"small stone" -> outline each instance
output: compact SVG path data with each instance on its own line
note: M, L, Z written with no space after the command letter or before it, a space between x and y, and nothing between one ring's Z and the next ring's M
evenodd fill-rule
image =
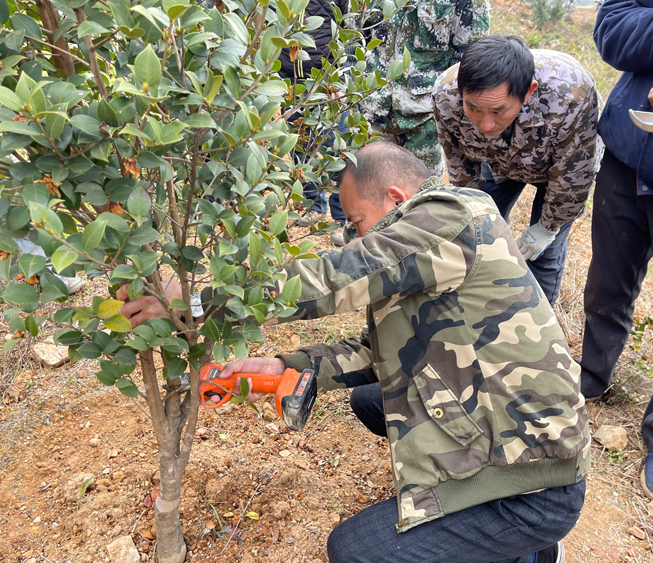
M36 524L41 523L41 518L37 516L32 522Z
M611 451L622 451L628 446L628 438L627 431L622 427L604 425L593 434L593 438L602 445Z
M140 555L130 536L121 536L109 544L106 548L110 559L111 563L136 563L140 562Z
M111 476L113 481L116 482L120 482L125 478L125 474L123 471L119 470L114 472L113 472Z
M288 450L281 450L279 453L280 456L283 457L287 457L291 455L291 452Z
M69 502L78 502L85 493L95 488L95 476L91 473L80 472L67 482L64 488L64 498Z
M43 364L50 367L59 367L69 360L66 347L56 345L54 342L53 336L50 336L42 342L36 343L34 346L34 351Z
M119 455L119 451L115 448L114 448L109 452L108 457L109 459L117 457Z
M629 534L642 541L646 540L646 534L644 531L637 527L633 526L628 529Z
M263 412L263 419L268 422L273 422L279 419L279 418L275 411L267 410Z
M111 487L112 483L109 479L103 478L104 479L99 479L97 482L97 486L100 487L108 488Z
M89 440L89 445L92 447L98 447L100 443L100 440L96 438L93 438Z

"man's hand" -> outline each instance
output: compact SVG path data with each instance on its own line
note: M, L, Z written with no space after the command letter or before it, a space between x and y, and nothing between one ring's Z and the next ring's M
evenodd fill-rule
M554 232L546 229L538 222L527 229L516 241L519 249L526 260L535 260L552 244L559 229Z
M132 328L134 328L145 321L156 318L163 318L168 316L163 304L155 297L151 296L142 296L131 302L129 302L127 285L123 285L118 290L116 296L118 300L126 302L119 312L129 320ZM181 288L177 282L167 280L161 283L165 289L167 299L169 304L174 298L183 299Z
M284 361L278 358L265 358L256 357L252 358L246 358L229 363L223 369L218 378L228 378L234 373L240 372L260 374L282 375L285 370L285 365ZM248 398L249 402L256 402L263 394L259 393L249 393ZM222 399L218 396L212 396L211 401L218 402ZM239 390L239 381L237 381L234 388ZM248 382L250 389L252 386L251 378Z
M649 91L648 97L649 103L650 101L651 106L653 106L653 88Z

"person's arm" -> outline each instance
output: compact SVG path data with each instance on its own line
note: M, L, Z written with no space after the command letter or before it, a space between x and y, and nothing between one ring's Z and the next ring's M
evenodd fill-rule
M378 381L373 370L372 358L368 331L364 330L360 337L344 340L336 344L329 345L323 344L301 348L293 354L281 354L273 358L246 358L226 364L218 377L225 379L238 372L280 375L288 368L297 370L312 369L317 372L318 393L334 389L353 387L373 383ZM263 394L256 394L250 393L248 397L251 402L256 401ZM215 402L220 401L216 396Z
M555 231L563 224L576 218L582 214L596 173L598 158L598 138L597 129L599 109L597 92L593 87L589 93L569 109L560 125L552 160L554 164L549 171L549 181L545 196L540 224L549 231Z
M488 0L458 0L455 4L454 20L452 28L452 43L455 49L455 53L450 62L450 66L459 63L464 53L471 43L480 39L485 36L489 35L490 25L490 5Z
M368 331L364 330L361 336L344 340L332 345L322 344L300 348L295 354L279 354L277 357L282 359L287 367L301 371L305 369L315 369L317 374L318 388L319 392L342 388L348 388L373 383L378 381L374 371Z
M604 61L618 70L626 72L653 72L653 50L651 46L651 39L653 35L653 0L606 0L598 12L593 37L599 52Z

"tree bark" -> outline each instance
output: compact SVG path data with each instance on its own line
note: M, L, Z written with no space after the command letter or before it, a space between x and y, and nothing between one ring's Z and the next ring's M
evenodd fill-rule
M60 28L60 20L58 14L50 0L36 0L36 4L45 30L47 31L48 39L53 42L55 33ZM52 44L62 50L53 52L52 60L55 66L65 72L67 77L69 77L75 74L74 63L72 58L67 40L62 37L57 42Z
M190 452L197 422L199 404L198 373L191 367L190 380L190 390L182 402L180 393L173 389L162 400L159 388L156 368L152 350L140 351L140 361L148 406L152 417L153 427L159 451L160 483L159 491L155 504L155 511L157 538L156 556L159 563L184 563L187 549L182 533L179 516L179 508L182 479L190 456ZM189 335L189 345L196 343L197 333Z

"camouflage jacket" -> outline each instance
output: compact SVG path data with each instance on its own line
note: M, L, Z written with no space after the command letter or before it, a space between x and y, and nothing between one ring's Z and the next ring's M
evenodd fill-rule
M302 290L296 315L288 320L315 318L367 307L368 330L360 337L331 345L314 345L283 357L288 367L316 369L320 390L350 387L380 381L399 509L397 529L400 533L420 524L483 502L544 488L567 485L582 480L589 466L589 432L584 400L579 391L580 367L574 362L553 311L523 259L506 224L488 194L466 188L456 188L436 178L430 178L418 194L385 216L371 231L338 250L321 253L321 259L295 261L286 267L288 277L301 276Z
M377 70L385 78L388 66L393 60L402 59L405 46L411 54L411 63L407 72L396 80L368 97L360 104L367 119L377 122L383 121L392 109L400 126L406 129L410 129L432 118L430 95L436 79L440 73L459 61L468 45L489 33L489 0L418 0L399 10L395 16L373 28L371 38L382 40L381 44L367 55L368 70ZM370 25L379 22L371 21L365 24Z
M523 106L514 124L514 130L509 144L501 137L488 137L464 115L462 97L457 86L458 66L453 67L438 78L433 93L433 109L441 143L446 157L449 179L454 185L480 188L483 182L481 174L481 162L487 162L497 183L510 179L530 183L548 183L542 214L542 225L551 231L580 215L589 196L599 161L597 126L599 115L599 96L592 75L572 57L563 53L546 50L533 50L537 88L531 97Z

